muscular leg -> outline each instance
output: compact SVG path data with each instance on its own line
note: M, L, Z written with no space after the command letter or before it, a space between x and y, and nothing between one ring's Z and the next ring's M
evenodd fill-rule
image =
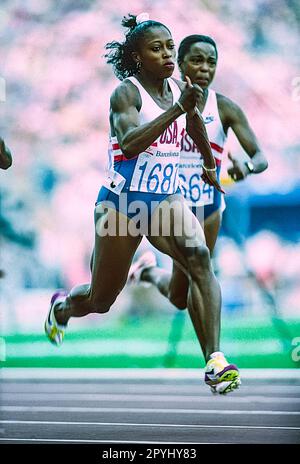
M173 262L173 267L172 272L156 267L151 267L144 270L141 276L141 280L149 282L156 286L161 293L168 298L171 303L179 309L186 309L189 284L188 276L181 270L175 262ZM204 228L206 243L212 256L220 228L222 216L220 210L215 212L205 221Z
M212 256L220 229L222 217L222 214L220 210L217 210L206 219L204 225L204 230L207 247L208 247L210 251L210 255Z
M207 336L205 336L205 325L206 321L201 314L197 309L194 304L194 299L189 291L187 301L187 307L196 333L201 346L206 345L207 341ZM204 228L206 243L210 253L211 258L214 249L220 227L221 221L221 214L218 210L205 221ZM213 286L219 287L219 295L216 301L219 301L219 314L217 310L213 311L211 315L212 319L212 328L215 324L216 333L220 328L221 295L219 284L214 275L214 281ZM201 303L205 305L203 297L200 304L201 307ZM217 334L214 335L217 337ZM211 353L207 353L208 355Z
M128 220L124 215L117 213L112 209L107 209L103 212L99 212L97 207L95 213L95 245L91 261L92 275L91 283L74 287L70 292L65 301L55 308L55 315L56 319L59 324L66 324L70 317L82 317L91 313L104 313L108 311L125 285L129 268L134 254L141 240L141 237L133 237L128 234L120 236L115 236L109 235L101 236L108 224L113 224L109 221L122 221L123 230L128 227Z
M157 237L152 235L148 237L149 241L159 250L165 253L178 262L180 267L183 267L189 276L188 299L188 308L192 322L203 352L205 359L208 360L211 353L219 350L221 297L220 288L212 269L209 250L206 245L203 231L200 225L191 212L185 202L182 200L174 206L171 236L160 236ZM183 221L183 220L193 222L193 246L188 238L192 231L191 227L185 227L180 235L174 235L175 225ZM164 210L165 206L161 204L162 216L158 218L159 212L153 213L153 221L163 221L167 214ZM172 197L169 197L168 203L172 201Z
M151 283L156 286L160 293L170 300L170 302L179 309L186 309L187 296L189 284L189 280L187 275L179 268L177 264L173 261L173 267L172 272L162 269L158 267L151 267L144 270L141 276L141 280Z

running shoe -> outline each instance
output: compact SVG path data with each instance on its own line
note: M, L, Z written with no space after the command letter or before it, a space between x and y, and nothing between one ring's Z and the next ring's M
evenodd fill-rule
M142 273L143 271L152 267L156 267L157 263L155 254L151 251L148 251L143 254L140 257L136 262L132 264L129 270L128 276L127 283L131 285L134 284L141 284L145 287L151 287L152 283L141 280Z
M211 389L212 393L226 394L240 387L241 382L239 373L238 368L234 365L228 363L223 353L221 352L216 352L210 355L211 359L207 363L205 371L205 382Z
M58 324L55 317L54 312L55 306L59 303L65 301L67 294L65 291L58 291L52 296L50 304L50 308L46 319L44 329L45 327L45 332L51 343L57 346L61 345L63 341L64 336L67 325Z

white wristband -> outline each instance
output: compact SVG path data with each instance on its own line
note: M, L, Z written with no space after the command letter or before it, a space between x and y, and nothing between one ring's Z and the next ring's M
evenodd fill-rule
M202 115L197 106L195 106L194 110L195 114L197 114L200 118L200 119L204 120L203 119Z
M216 165L214 168L206 168L203 164L202 166L205 171L211 172L215 172L217 169Z

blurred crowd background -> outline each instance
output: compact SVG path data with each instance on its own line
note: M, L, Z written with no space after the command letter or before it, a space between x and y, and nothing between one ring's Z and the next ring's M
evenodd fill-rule
M52 290L61 287L70 289L73 285L90 281L89 262L93 244L93 208L106 166L107 154L109 96L118 83L104 57L106 43L112 40L122 40L124 31L120 24L123 15L148 11L153 19L163 22L171 29L177 46L185 36L193 33L210 35L215 39L219 52L217 73L212 88L236 101L246 113L269 161L269 169L261 175L248 177L246 181L233 185L228 182L225 161L222 176L227 194L223 229L218 243L215 264L222 285L224 317L233 313L257 315L265 312L268 305L283 317L298 317L300 296L300 177L300 3L296 0L248 0L243 2L222 0L130 0L126 2L106 0L0 0L0 76L5 96L0 103L0 133L13 153L13 167L0 173L1 197L0 223L1 229L1 267L5 272L5 278L1 279L2 301L6 310L2 322L4 332L10 333L18 328L23 330L36 328L44 317ZM148 300L141 301L139 290L125 289L111 317L116 318L123 313L145 315L155 303L157 294L151 289ZM239 157L245 156L231 133L226 150ZM160 298L160 311L172 311L166 302ZM160 265L170 266L168 259L157 254ZM139 253L149 246L144 242Z

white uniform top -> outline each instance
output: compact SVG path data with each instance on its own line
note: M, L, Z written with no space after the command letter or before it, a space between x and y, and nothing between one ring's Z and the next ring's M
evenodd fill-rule
M185 132L186 121L185 120L185 114L177 118L160 136L151 146L134 158L128 159L124 156L120 148L116 137L111 137L109 148L110 167L126 178L126 184L129 180L129 190L134 191L163 194L172 194L176 192L179 186L179 178L178 173L182 139ZM135 77L128 77L128 79L138 88L142 103L141 109L139 113L140 121L141 125L148 123L153 120L166 111L158 106L154 100ZM179 99L181 92L176 82L171 77L168 81L173 97L173 104Z
M179 172L182 190L188 202L192 206L197 206L213 204L214 200L214 188L204 183L201 178L203 161L196 145L186 132L182 140L180 167ZM226 140L226 135L224 132L218 109L216 91L209 89L205 106L202 112L202 116L204 121L213 154L215 158L219 174L221 164L222 154Z

